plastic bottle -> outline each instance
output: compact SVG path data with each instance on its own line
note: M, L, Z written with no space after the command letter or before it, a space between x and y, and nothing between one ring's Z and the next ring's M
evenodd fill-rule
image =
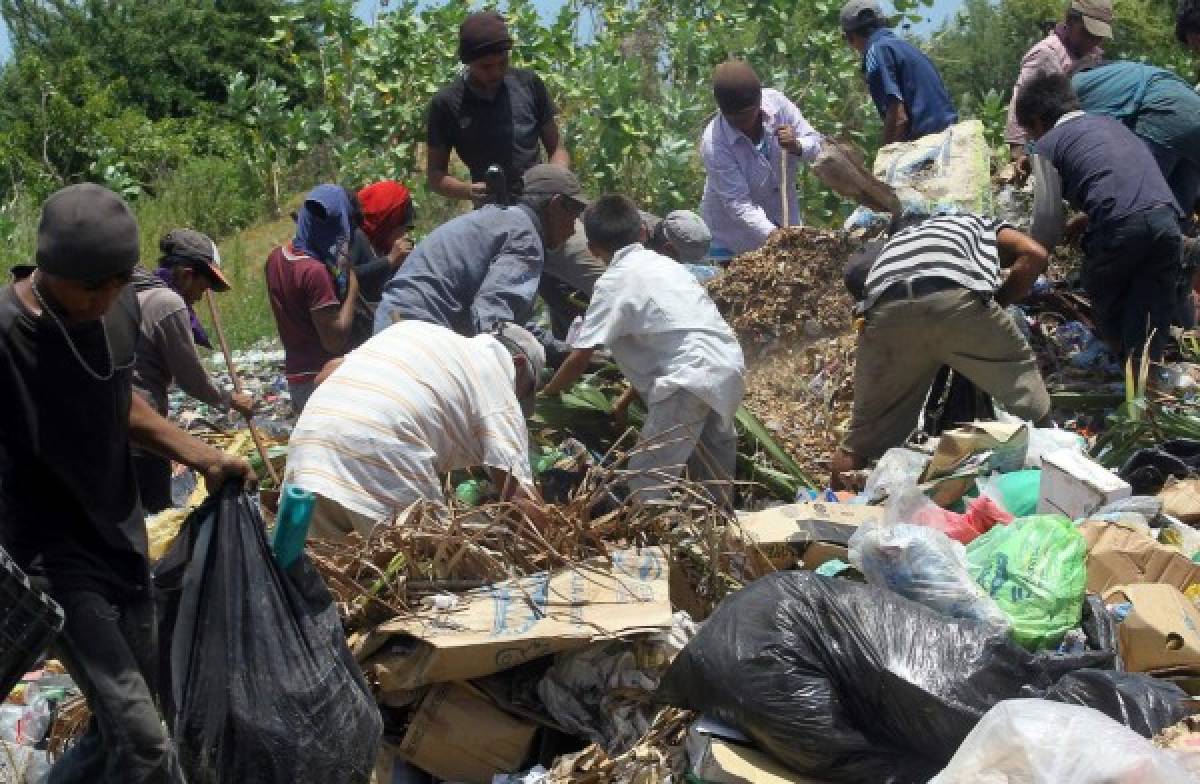
M287 569L304 550L315 502L315 495L293 484L285 484L281 495L272 546L276 560L282 568Z

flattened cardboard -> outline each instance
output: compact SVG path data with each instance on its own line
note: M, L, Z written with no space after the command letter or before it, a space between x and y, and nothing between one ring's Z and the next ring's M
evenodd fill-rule
M702 718L693 725L687 737L686 746L692 774L705 784L828 784L823 780L806 777L791 771L765 753L749 745L749 741L737 731L706 718Z
M591 559L572 568L503 583L465 594L458 608L444 613L432 609L390 621L356 642L354 652L363 669L386 692L414 689L427 684L466 680L496 673L542 656L581 647L595 641L670 630L672 609L669 598L669 562L660 547L614 553L611 558Z
M1024 423L1010 424L991 421L977 421L942 433L935 451L921 478L922 483L954 474L958 467L974 455L983 452L989 452L986 462L991 470L1008 472L1020 469L1024 462L1029 440L1029 429Z
M1133 607L1118 625L1119 648L1127 671L1148 673L1200 668L1200 610L1176 588L1169 585L1149 583L1116 587L1104 595L1104 602L1110 606L1129 602Z
M1061 514L1073 520L1085 517L1108 503L1129 497L1132 493L1131 486L1112 472L1073 449L1068 448L1053 451L1043 457L1037 513L1042 514Z
M473 784L490 784L495 774L517 772L529 756L537 729L535 724L514 717L501 711L480 692L469 685L449 682L431 688L412 718L397 752L398 756L430 774L445 780Z
M817 568L809 564L810 550L818 545L839 545L843 548L860 525L883 521L884 507L821 502L805 502L776 507L744 516L739 521L740 534L748 544L752 543L748 567L751 577L759 577L776 570L790 569L802 564L805 569Z
M1200 564L1194 563L1178 550L1155 541L1136 527L1123 523L1092 520L1082 523L1079 528L1086 542L1087 591L1101 595L1119 585L1147 583L1165 583L1183 592L1193 584L1200 583Z

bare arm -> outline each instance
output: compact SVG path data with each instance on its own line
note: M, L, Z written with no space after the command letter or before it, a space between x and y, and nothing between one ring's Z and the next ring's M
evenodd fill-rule
M240 479L253 482L255 476L248 461L221 451L189 435L159 414L136 393L132 398L129 416L130 438L132 444L185 465L202 473L211 492L227 479Z
M558 394L570 386L581 377L589 365L594 352L592 348L576 349L570 353L553 378L545 386L542 391L545 395Z
M1007 228L1001 230L997 235L998 248L1002 265L1009 268L1009 274L997 292L996 300L999 305L1006 306L1018 302L1028 295L1038 277L1048 268L1048 253L1040 244L1024 233Z
M465 200L471 200L481 198L486 194L486 187L484 183L475 183L465 182L449 174L450 149L443 147L428 146L427 151L427 183L430 189L450 199Z
M353 323L355 305L359 295L359 286L356 274L351 267L348 271L348 286L345 299L339 306L328 306L311 311L311 316L323 349L331 354L341 354L345 349L350 337Z
M565 147L561 142L561 134L556 120L552 118L541 129L541 140L547 152L548 162L566 168L570 168L570 157Z
M888 144L905 140L907 136L909 127L909 117L903 102L893 97L888 106L884 121L884 134L883 143Z

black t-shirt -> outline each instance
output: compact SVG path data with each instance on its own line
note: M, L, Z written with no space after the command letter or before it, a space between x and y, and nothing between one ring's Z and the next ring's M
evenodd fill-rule
M355 229L349 247L350 260L354 267L358 280L362 297L369 303L377 303L381 300L383 287L390 279L393 271L388 256L377 256L369 239L362 229Z
M463 75L441 89L434 97L429 110L427 142L429 146L454 149L469 169L473 182L483 182L489 165L498 164L504 171L511 187L527 170L540 161L540 140L543 127L555 117L556 109L542 80L534 72L523 69L509 69L495 96L487 100L467 85L467 77Z
M109 350L117 370L109 381L97 381L85 371L50 315L35 318L19 300L12 285L0 288L0 388L4 405L0 407L0 542L29 575L48 579L52 594L76 589L97 591L114 601L149 589L146 531L130 455L129 418L133 358L138 337L139 311L133 288L128 285L102 322L73 325L66 328L77 350L92 369L103 376L110 370Z

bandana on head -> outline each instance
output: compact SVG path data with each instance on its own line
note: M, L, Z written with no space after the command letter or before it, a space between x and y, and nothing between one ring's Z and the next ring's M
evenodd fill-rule
M409 190L402 184L392 180L386 180L366 186L358 192L357 196L362 209L362 228L374 245L378 244L399 226L411 223L412 202Z
M345 190L338 185L324 184L316 187L308 195L297 216L296 234L293 243L293 247L331 266L336 266L339 248L350 239L352 230L350 218L352 208Z

